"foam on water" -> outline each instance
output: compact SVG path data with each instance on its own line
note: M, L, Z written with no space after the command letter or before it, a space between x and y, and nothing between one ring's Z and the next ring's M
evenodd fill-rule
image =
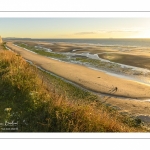
M31 52L35 54L37 54L37 53L29 50L25 48L22 48L25 50Z
M73 49L72 52L74 52L82 49Z
M113 69L115 70L110 70L106 68L100 69L96 67L92 66L92 64L90 64L83 62L72 60L70 58L70 62L83 65L92 69L102 71L111 75L116 76L118 77L127 79L136 81L137 82L138 82L149 85L150 83L150 79L146 78L146 76L149 72L150 75L150 70L138 67L128 65L112 62L108 60L100 58L98 55L99 54L91 54L87 52L83 53L80 54L67 52L68 53L64 53L65 55L70 56L84 56L88 58L93 59L100 60L101 62L105 62L109 67L109 64L115 65L117 64L116 68ZM123 68L128 70L127 71L130 73L126 73L120 72L119 68ZM140 76L134 76L140 74L142 73L142 75Z
M150 73L150 70L138 67L127 65L119 63L114 62L104 59L100 58L98 55L98 54L83 53L82 53L80 54L75 54L78 55L85 56L89 58L100 60L103 62L108 62L113 64L117 64L122 68L128 68L133 70L134 71L141 71L145 73Z
M35 46L35 48L39 48L46 51L47 52L52 52L52 49L39 46Z
M7 49L11 51L13 51L11 49L6 46L5 45L6 49Z
M85 56L89 58L99 60L103 62L108 62L112 64L117 64L122 68L129 68L136 71L141 71L145 73L150 73L150 70L138 67L127 65L119 63L114 62L104 59L101 58L97 55L99 54L90 54L89 52L81 53L81 54L66 52L68 53L64 53L64 54L72 56Z

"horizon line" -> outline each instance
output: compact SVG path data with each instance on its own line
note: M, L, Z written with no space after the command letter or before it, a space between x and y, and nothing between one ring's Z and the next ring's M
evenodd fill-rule
M106 38L37 38L23 37L2 37L1 35L2 39L150 39L150 36L149 38L145 37L132 37L134 38L131 37L127 38L129 37L121 38L112 38L114 37Z

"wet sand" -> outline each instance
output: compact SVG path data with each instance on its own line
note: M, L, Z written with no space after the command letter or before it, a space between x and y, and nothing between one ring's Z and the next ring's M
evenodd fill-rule
M29 44L27 45L35 46L37 45L45 47L50 49L54 52L74 52L78 54L88 52L91 54L98 54L99 57L105 59L115 62L120 63L127 65L144 68L146 69L150 69L150 48L143 48L145 47L139 48L135 47L115 46L106 46L94 45L71 43L65 43L61 42L55 43L50 43L35 41L36 42L25 41L21 41L23 42Z
M101 71L93 70L84 66L55 60L36 54L30 52L25 50L22 48L14 46L12 42L8 42L7 45L9 47L13 50L18 53L24 58L31 61L35 64L41 67L46 70L65 78L66 79L78 84L83 87L96 92L110 94L109 98L108 96L102 98L108 103L120 109L120 111L132 113L135 115L150 115L150 102L143 100L150 99L150 86L130 80L120 78L113 76L112 76ZM111 97L111 95L120 96L122 97L118 98Z
M14 50L21 55L26 59L31 61L44 69L63 77L84 87L90 90L97 92L115 95L132 98L140 98L144 99L146 98L150 98L149 92L150 88L150 86L140 83L130 80L128 80L109 75L109 74L95 70L93 70L84 66L65 62L62 62L55 60L42 56L26 51L22 48L14 46L10 41L7 45L7 46Z
M137 67L148 69L150 69L150 56L148 54L144 55L136 54L138 55L132 54L127 54L123 53L125 54L117 53L106 53L102 54L99 54L99 57L107 60L123 64Z

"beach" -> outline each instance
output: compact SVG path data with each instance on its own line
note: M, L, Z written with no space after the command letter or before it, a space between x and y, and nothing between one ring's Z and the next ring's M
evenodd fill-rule
M149 84L145 84L134 80L123 78L111 75L105 72L83 66L83 65L66 62L53 59L43 56L37 54L26 50L20 47L14 45L13 42L7 42L7 46L27 60L31 61L34 64L42 68L43 69L53 73L82 87L96 93L100 95L106 103L110 104L115 107L120 111L125 112L139 116L142 118L144 116L149 116L150 114L149 112L150 104L148 100L150 99L149 90L150 92L150 86ZM68 51L63 47L67 47L69 51L71 46L69 44L61 43L62 49L59 50L62 51ZM144 57L147 54L143 53L141 54L137 49L138 56ZM42 43L45 47L50 48L47 43ZM109 48L108 47L107 51L112 52L113 50ZM74 45L77 49L82 47L80 46ZM54 51L57 51L57 46L55 46L56 50ZM149 118L147 118L147 123L149 120ZM85 44L81 46L85 47ZM120 56L119 52L117 52ZM106 53L106 48L105 51Z

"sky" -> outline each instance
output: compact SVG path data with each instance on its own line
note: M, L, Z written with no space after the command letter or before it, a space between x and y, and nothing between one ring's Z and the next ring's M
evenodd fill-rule
M0 18L0 36L2 36L2 38L10 37L25 38L150 38L150 18Z

